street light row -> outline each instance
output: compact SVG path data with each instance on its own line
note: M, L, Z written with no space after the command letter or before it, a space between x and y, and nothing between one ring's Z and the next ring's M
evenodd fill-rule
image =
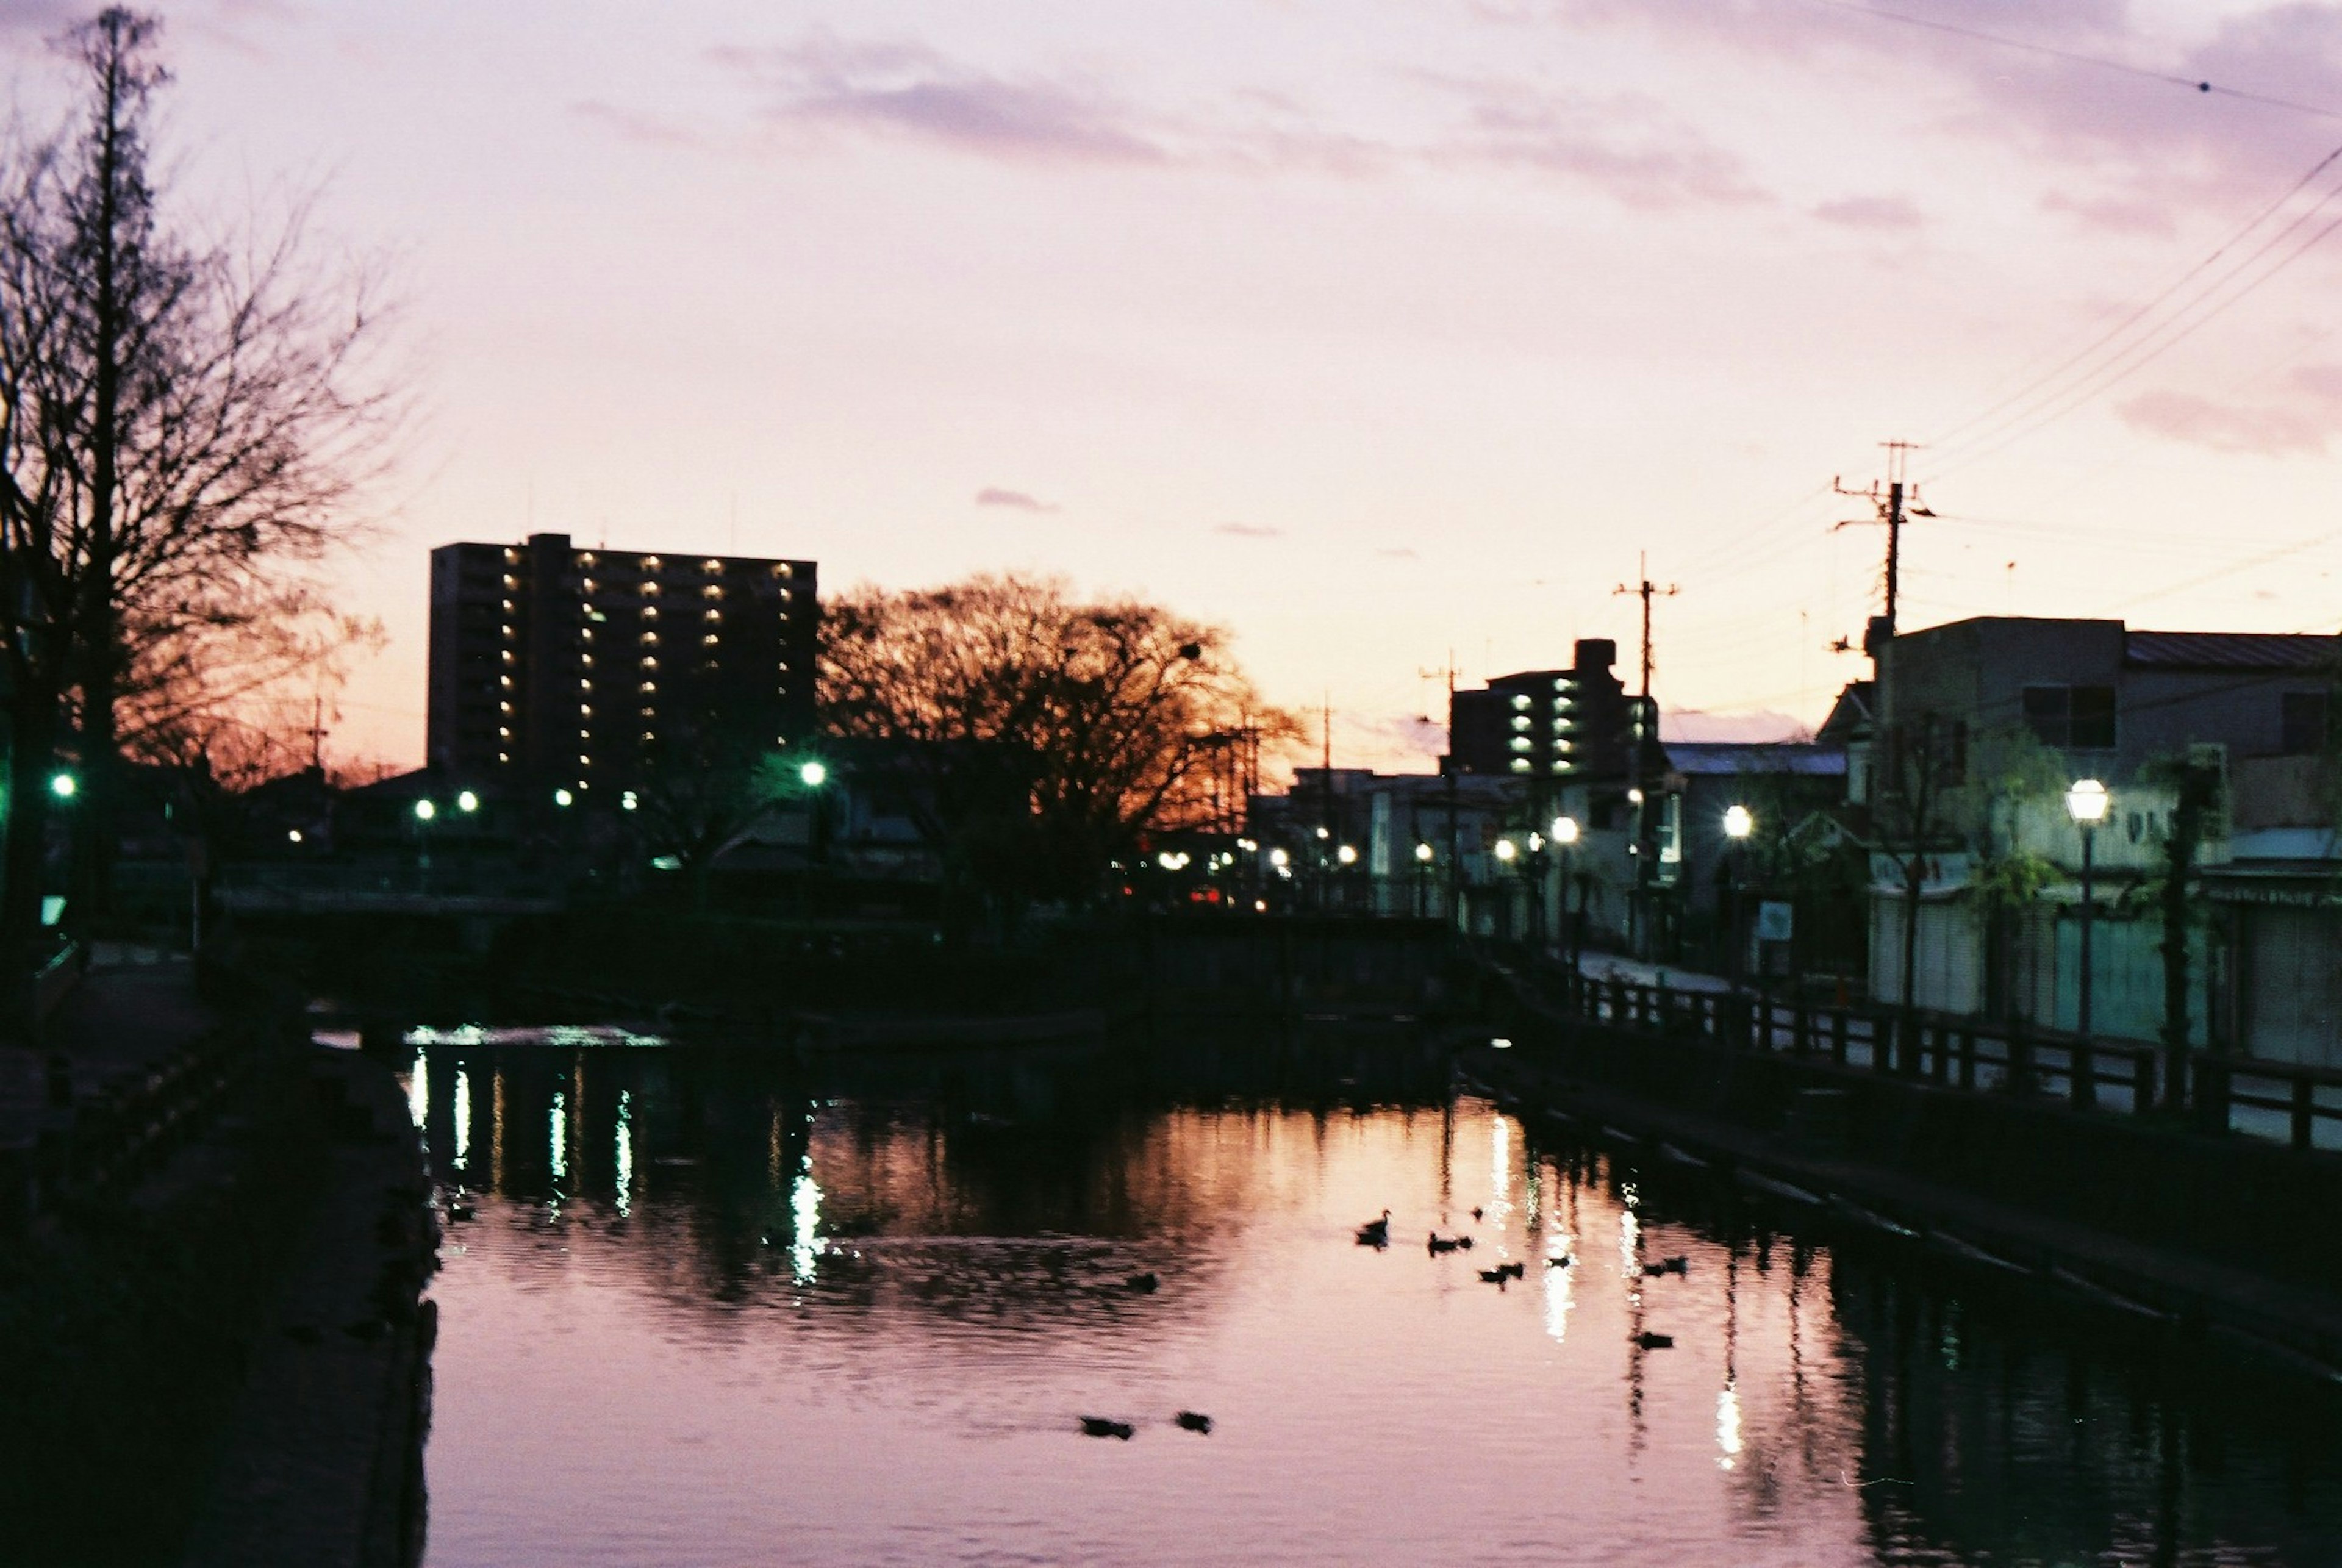
M806 788L819 789L827 782L827 766L819 761L807 761L797 769L800 781ZM425 796L415 801L412 814L420 822L435 820L440 808L433 799ZM59 773L52 781L52 790L61 798L70 798L75 792L76 784L71 774ZM463 790L455 798L455 808L465 814L476 812L482 803L475 791ZM568 787L557 787L551 793L555 806L566 809L575 803L575 795ZM627 791L622 795L621 807L626 810L638 809L637 792Z

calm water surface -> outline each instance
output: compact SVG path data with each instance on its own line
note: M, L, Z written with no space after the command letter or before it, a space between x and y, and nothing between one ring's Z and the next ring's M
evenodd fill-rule
M2306 1394L2175 1365L2024 1297L1973 1301L1896 1258L1804 1244L1708 1185L1572 1143L1448 1089L1437 1055L1416 1044L1211 1043L1186 1052L880 1064L854 1077L579 1032L439 1038L418 1049L410 1087L441 1180L477 1206L448 1228L429 1469L431 1564L1310 1563L2326 1564L2342 1561L2342 1453L2331 1413ZM1358 1247L1353 1227L1388 1207L1395 1245ZM1086 1413L1131 1423L1129 1441L1083 1436ZM1430 1229L1472 1235L1471 1252L1430 1257ZM1526 1277L1499 1288L1477 1272L1516 1260ZM1180 1410L1209 1413L1208 1436L1178 1428ZM1685 1272L1651 1278L1643 1266L1676 1255Z

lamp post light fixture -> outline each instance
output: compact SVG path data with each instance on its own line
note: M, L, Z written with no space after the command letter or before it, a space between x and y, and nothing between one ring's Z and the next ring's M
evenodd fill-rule
M572 791L565 787L556 787L553 793L553 801L556 807L565 809L574 804L575 797Z
M1435 859L1435 852L1433 846L1427 843L1419 842L1415 847L1415 857L1417 862L1427 864Z
M811 760L803 764L798 770L800 780L806 788L819 789L826 783L827 770L825 764L817 760Z
M1570 896L1574 875L1575 848L1580 837L1580 826L1574 817L1566 814L1556 816L1550 825L1552 842L1559 847L1561 854L1560 914L1565 928L1564 937L1569 971L1574 975L1578 972L1582 940L1582 909L1573 914Z
M1339 864L1346 866L1354 864L1358 857L1356 848L1347 844L1343 844L1336 849L1336 858Z
M69 801L75 797L78 789L77 778L70 772L62 770L53 774L50 783L50 789L53 795L61 801Z
M1513 861L1518 852L1517 847L1510 838L1500 838L1494 846L1493 852L1496 859L1508 864Z
M465 814L474 814L479 809L480 802L478 795L469 789L459 792L455 803L459 811Z
M2094 839L2097 824L2107 818L2110 805L2110 794L2103 783L2091 777L2076 781L2066 794L2066 806L2081 834L2081 906L2079 937L2077 1034L2087 1040L2092 1034L2093 976L2092 970Z
M433 820L437 814L437 809L435 802L425 796L415 801L413 807L413 815L418 823L427 823Z
M1726 867L1730 876L1730 897L1726 913L1727 975L1736 992L1744 965L1746 945L1742 934L1743 898L1742 884L1746 875L1741 849L1755 828L1754 816L1746 806L1735 804L1726 809L1721 822L1726 840Z

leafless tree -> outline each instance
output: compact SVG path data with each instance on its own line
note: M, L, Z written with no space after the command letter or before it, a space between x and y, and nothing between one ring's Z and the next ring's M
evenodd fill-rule
M107 898L124 703L164 672L196 674L201 664L174 655L224 634L261 626L284 605L288 581L351 532L353 499L380 468L399 409L375 355L383 337L378 281L368 270L318 265L303 205L270 232L222 242L200 239L170 215L150 173L152 105L169 76L157 57L157 20L116 6L69 32L59 45L84 78L75 121L50 139L17 141L0 167L0 641L15 730L5 914L16 930L37 898L45 826L41 781L65 744L77 752L84 786L76 806L75 894L86 909Z
M1301 733L1297 720L1262 703L1234 661L1225 632L1134 599L1079 599L1063 581L982 574L945 587L898 592L858 587L826 605L820 688L826 725L839 737L866 744L916 780L901 802L954 876L1012 896L1085 896L1096 890L1101 872L1147 833L1202 824L1213 812L1212 783L1231 732L1276 745Z

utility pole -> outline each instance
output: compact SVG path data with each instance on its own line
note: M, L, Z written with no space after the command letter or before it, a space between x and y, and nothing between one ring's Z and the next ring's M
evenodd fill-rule
M322 720L322 694L313 696L313 722L307 733L312 744L311 771L323 777L323 743L325 732Z
M1619 584L1613 594L1638 595L1641 604L1640 684L1629 747L1630 803L1635 813L1634 892L1629 907L1629 946L1641 957L1652 957L1649 905L1656 872L1656 818L1644 769L1647 725L1656 731L1656 714L1650 694L1654 664L1652 619L1654 596L1672 596L1680 591L1674 584L1660 589L1649 579L1646 554L1638 554L1638 578L1635 585Z
M1887 453L1887 477L1883 485L1877 481L1866 489L1847 488L1840 478L1833 477L1832 489L1837 494L1870 501L1877 517L1840 522L1838 528L1876 522L1887 529L1884 584L1885 612L1866 633L1863 650L1876 661L1881 645L1896 634L1899 596L1900 535L1906 519L1935 516L1921 502L1917 485L1907 483L1907 454L1919 448L1916 444L1897 440L1880 444Z

